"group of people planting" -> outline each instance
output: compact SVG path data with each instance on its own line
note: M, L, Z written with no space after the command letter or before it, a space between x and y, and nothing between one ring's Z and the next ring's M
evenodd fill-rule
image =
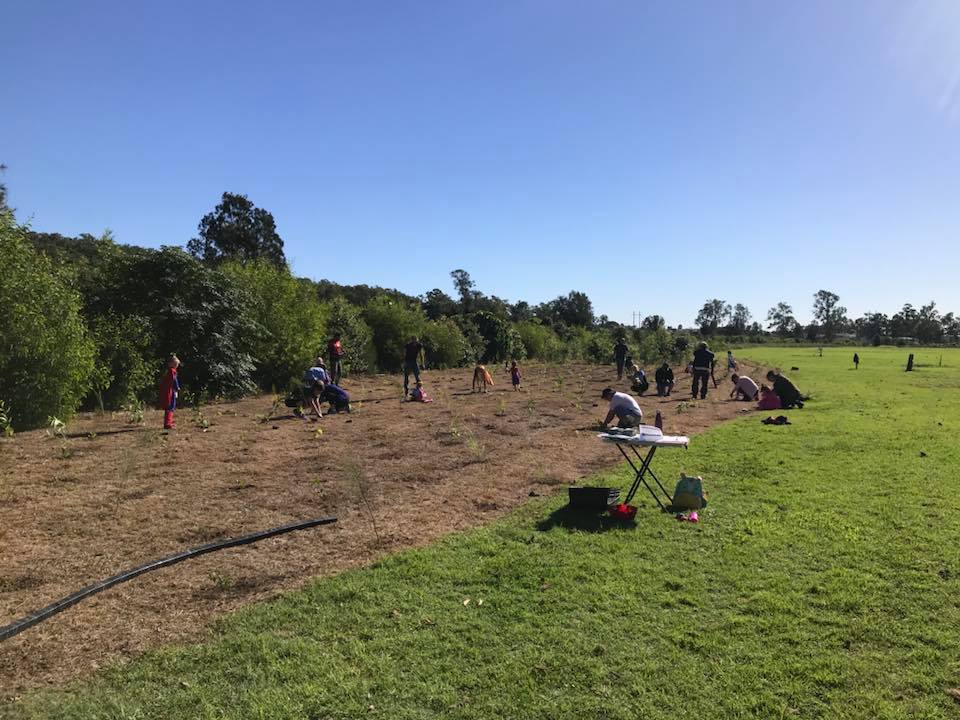
M760 385L747 375L737 373L738 367L731 351L727 351L727 367L733 387L730 395L731 399L757 402L757 409L764 410L802 408L804 398L794 384L778 370L770 370L765 376L770 385ZM686 372L692 375L691 399L706 399L710 381L717 388L715 374L716 356L705 342L699 342L693 354L693 358L686 368ZM609 410L606 417L601 423L605 428L616 418L620 428L636 427L642 423L642 411L636 400L628 394L606 387L600 396L609 402ZM650 388L644 370L632 362L628 353L625 340L620 338L614 348L618 380L622 380L625 368L630 367L631 389L641 396ZM675 385L674 374L668 363L664 362L655 372L657 396L670 396Z

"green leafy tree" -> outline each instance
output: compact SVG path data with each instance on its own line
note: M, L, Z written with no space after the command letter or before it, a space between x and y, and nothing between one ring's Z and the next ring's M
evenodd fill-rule
M651 315L644 318L641 323L641 329L645 331L653 331L665 327L665 322L663 317L655 314L656 315Z
M151 341L149 362L155 369L157 379L162 369L162 358L175 351L183 362L179 375L186 392L235 396L253 389L254 359L251 350L262 330L250 316L249 295L225 274L206 266L179 248L165 247L158 251L139 248L125 248L109 257L101 270L101 282L85 290L85 302L89 316L116 315L134 315L149 319Z
M695 324L700 328L701 333L708 335L712 335L716 333L718 328L724 324L731 315L731 306L723 300L717 299L713 299L706 302L699 312L695 320Z
M564 347L555 333L549 326L545 326L535 321L526 321L517 324L515 328L519 335L528 357L539 360L548 361L560 361L564 355Z
M156 370L151 354L150 319L136 315L120 315L113 312L91 317L90 329L96 348L95 370L92 377L92 391L99 409L116 409L133 400L151 398L154 389Z
M730 317L730 321L726 329L730 335L743 335L747 333L752 317L752 315L747 307L741 303L737 303L733 308Z
M398 370L402 365L405 345L412 336L420 336L426 323L426 318L419 303L411 303L394 300L385 295L380 295L370 301L364 311L364 318L372 332L372 339L378 367L384 370L393 371ZM428 356L426 359L429 364L432 359Z
M422 331L421 340L432 368L444 368L460 366L468 362L471 355L471 348L460 328L454 320L448 317L443 317L438 320L434 320L427 322Z
M827 340L831 341L842 328L846 321L846 308L839 305L839 296L832 292L820 289L814 296L813 314L815 322L821 329Z
M422 302L423 309L428 319L433 320L437 320L443 317L451 317L457 314L458 309L457 304L451 297L438 288L435 288L424 295Z
M797 324L792 307L788 304L784 302L779 302L776 306L769 309L767 315L768 328L772 330L782 337L787 337L792 334Z
M328 305L329 318L328 323L328 335L340 333L345 355L342 361L344 375L368 372L373 369L376 360L371 329L363 319L361 311L342 297L335 297Z
M243 262L257 260L264 260L278 266L284 266L286 262L283 250L283 242L276 230L275 222L271 213L256 206L244 195L225 192L216 208L201 219L198 228L198 237L191 239L187 247L191 254L209 264L216 264L231 259Z
M19 430L40 427L50 415L63 419L72 415L89 389L94 369L94 347L80 313L82 300L48 258L38 255L27 242L25 229L16 223L10 210L0 210L0 313L0 399L9 410L13 427Z
M325 345L328 314L327 306L319 302L312 286L293 277L287 269L263 260L244 263L229 261L222 266L222 271L247 293L247 315L257 326L258 331L251 339L251 353L256 358L253 379L262 390L268 390L287 387L291 380L299 381L302 372Z
M483 353L479 359L484 362L501 362L514 356L514 352L518 349L513 346L520 337L512 329L508 321L492 313L482 311L473 314L471 317L484 341Z
M468 272L462 269L457 269L450 272L456 292L460 298L460 308L462 314L467 314L472 311L472 301L476 294L474 290L475 284Z

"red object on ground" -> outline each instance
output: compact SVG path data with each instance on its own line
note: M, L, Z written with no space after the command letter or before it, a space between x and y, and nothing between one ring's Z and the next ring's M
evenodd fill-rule
M622 520L629 520L634 518L637 511L636 507L620 503L610 508L608 512L611 518Z

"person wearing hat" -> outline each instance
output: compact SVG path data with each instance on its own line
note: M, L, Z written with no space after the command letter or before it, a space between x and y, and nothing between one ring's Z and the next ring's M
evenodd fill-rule
M705 399L708 391L708 381L712 375L715 364L715 354L709 350L706 342L699 342L693 356L693 371L692 398L696 399L699 390L700 399Z
M615 392L612 388L608 387L603 389L601 397L609 402L609 409L606 417L602 422L602 427L607 427L614 417L618 417L618 428L634 428L642 424L642 411L635 399L627 393Z

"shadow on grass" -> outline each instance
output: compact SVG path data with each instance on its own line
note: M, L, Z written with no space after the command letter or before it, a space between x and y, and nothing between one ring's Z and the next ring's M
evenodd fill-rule
M555 527L560 527L570 530L576 530L592 532L601 532L612 530L636 527L636 522L632 520L626 521L614 519L597 511L573 509L567 505L556 510L546 518L537 523L536 528L540 531L548 531Z

